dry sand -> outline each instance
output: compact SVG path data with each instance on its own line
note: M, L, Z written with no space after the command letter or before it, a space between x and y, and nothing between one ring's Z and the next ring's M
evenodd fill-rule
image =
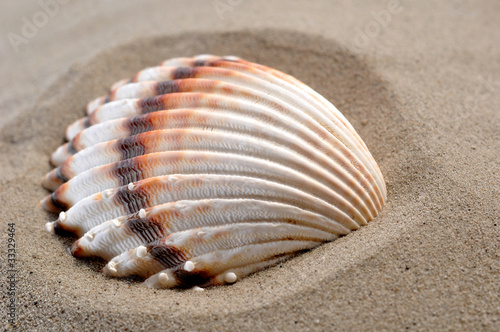
M139 4L131 1L81 2L67 4L15 54L6 39L8 31L20 34L23 15L30 19L41 7L37 4L2 4L2 74L0 108L0 191L2 233L0 263L6 268L7 223L16 223L17 265L17 318L14 327L6 322L7 280L2 278L1 327L20 330L98 329L225 330L375 330L500 330L500 31L498 2L447 1L442 3L401 1L402 10L361 48L356 42L356 28L364 29L376 22L370 12L387 9L386 1L318 1L314 3L275 1L234 2L225 13L218 15L213 3L229 3L223 0L178 4L152 0ZM104 93L110 84L169 57L194 55L199 53L232 54L283 70L301 79L334 103L348 118L369 147L387 180L389 201L379 218L357 232L229 286L211 288L201 292L190 290L151 290L135 280L110 280L98 273L103 261L75 259L65 252L74 239L52 236L44 231L44 223L56 217L43 212L37 202L48 193L40 187L40 179L49 169L48 156L62 141L64 127L83 115L85 102Z

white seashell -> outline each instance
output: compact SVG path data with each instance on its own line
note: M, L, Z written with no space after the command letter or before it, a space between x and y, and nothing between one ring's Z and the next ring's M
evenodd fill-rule
M109 261L102 271L107 275L117 277L136 275L146 278L145 285L161 288L231 284L249 274L293 256L298 251L312 248L357 229L377 216L386 201L386 189L382 174L364 143L343 115L323 97L296 79L276 70L231 56L200 55L192 58L176 58L139 72L130 80L122 80L114 84L109 95L95 99L86 106L88 116L70 125L65 132L69 142L59 147L51 156L51 164L58 166L44 177L41 185L54 192L41 202L47 211L60 212L59 219L46 225L47 230L57 233L68 230L80 236L70 250L75 257L99 256Z

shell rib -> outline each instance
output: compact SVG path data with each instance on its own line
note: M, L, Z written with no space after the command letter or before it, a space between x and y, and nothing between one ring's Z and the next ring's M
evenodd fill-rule
M99 256L108 261L102 272L110 277L141 276L148 286L160 288L219 285L233 283L247 275L353 231L375 218L385 203L386 188L380 169L364 143L348 121L330 102L300 81L277 70L232 56L199 55L191 58L175 58L136 73L132 78L115 82L108 95L91 100L87 106L87 116L69 125L66 131L67 142L56 149L49 161L56 167L43 178L42 185L53 192L40 202L47 211L60 212L58 220L46 224L47 230L60 234L71 232L80 237L70 249L75 257Z
M157 112L131 118L126 118L109 121L93 126L85 130L74 139L71 150L77 150L97 144L99 139L103 140L112 139L117 136L101 138L100 132L110 133L110 135L117 135L116 132L120 132L122 136L150 130L173 128L183 129L200 127L249 134L266 138L272 142L276 142L271 135L276 132L280 136L286 135L295 141L301 140L310 146L309 151L317 156L322 152L328 160L320 161L332 168L338 168L354 177L369 194L377 209L381 209L382 203L381 196L372 176L360 166L356 169L353 163L357 158L341 144L337 144L333 147L325 142L316 133L321 131L319 126L304 127L307 123L307 119L302 123L298 123L295 118L287 119L281 114L272 110L263 110L252 105L241 104L229 109L224 109L223 101L218 98L215 100L220 102L217 109L173 110ZM85 145L80 144L79 137L86 141ZM338 163L338 167L332 166L334 162ZM157 98L161 103L162 98ZM54 189L51 185L48 189Z
M317 119L321 125L319 130L326 131L325 135L335 135L350 151L357 153L357 157L373 172L378 186L385 186L378 167L365 146L360 144L354 129L346 129L345 125L335 117L316 100L293 85L287 82L279 80L274 76L255 70L251 72L255 77L222 68L200 67L195 68L173 67L155 67L140 72L132 79L139 81L152 79L157 80L194 77L198 79L192 79L168 81L168 89L164 89L175 95L182 92L201 92L215 94L233 98L247 98L254 103L258 103L271 97L271 93L275 93L282 101L272 100L274 108L282 108L289 109L283 105L289 102L301 110L294 116L310 116L309 121ZM126 99L106 104L92 112L88 118L80 120L68 127L67 136L69 140L84 128L90 125L115 118L134 115L159 110L158 104L162 105L164 109L186 107L193 107L182 103L187 101L174 98L165 98L168 100L160 100L147 98L143 100ZM206 77L217 79L224 79L249 86L251 90L234 85L211 80L199 80ZM270 84L260 79L262 76L279 84ZM296 97L300 93L305 97L310 97L302 99ZM340 113L331 105L331 110ZM257 91L262 91L259 95Z
M136 275L147 278L165 269L179 268L204 279L204 270L209 270L211 274L218 274L225 270L248 264L254 264L276 256L290 253L316 246L335 237L321 231L309 230L292 225L265 223L253 224L247 223L236 225L227 225L215 227L202 227L171 234L146 246L142 246L126 251L110 260L103 270L105 274L117 277ZM199 232L205 233L200 237ZM287 240L291 238L295 240Z
M258 104L269 103L273 108L289 110L295 106L301 109L293 115L310 122L317 118L323 126L317 129L325 132L325 135L335 133L337 139L347 146L352 145L351 132L339 130L343 125L328 127L329 120L324 114L313 107L307 102L272 84L248 76L243 74L235 73L225 69L200 67L192 69L193 73L188 74L197 77L203 77L207 76L218 79L225 79L247 83L248 88L213 80L203 79L184 79L163 82L161 92L176 95L180 93L191 92L207 93L231 97L231 100L242 99ZM143 99L124 99L106 104L92 112L89 117L78 121L68 127L68 138L72 138L84 128L97 123L119 117L136 115L147 112L164 109L194 106L198 104L196 99L192 101L194 104L181 104L188 101L178 98L164 98L160 100L153 98ZM175 77L177 68L165 67L157 67L163 71L159 75L166 78ZM359 149L359 156L363 156L363 151ZM273 95L277 96L280 100L272 97ZM308 119L306 115L314 116ZM198 97L203 98L203 94ZM256 82L250 85L252 81Z
M261 65L249 62L233 56L227 57L217 57L209 55L203 55L193 58L180 58L168 60L162 63L162 67L171 67L178 68L174 76L176 78L197 77L199 66L213 67L219 69L227 69L253 77L262 79L270 82L306 99L334 123L342 126L355 137L356 143L359 147L363 148L367 158L364 162L368 161L374 168L374 171L380 174L378 185L383 186L385 191L385 184L376 163L373 159L366 146L347 119L329 102L319 94L306 85L291 76L274 69ZM165 73L169 71L159 67L152 67L144 70L138 73L132 78L131 82L153 80L172 79L170 74ZM115 84L113 88L119 88L124 82L122 81ZM329 126L328 122L322 124L326 127Z
M187 67L194 67L205 66L229 69L248 74L255 77L260 77L268 79L270 74L276 78L271 81L279 86L285 82L289 83L298 89L291 88L289 85L283 84L297 93L305 92L310 95L322 105L332 112L326 112L327 117L333 115L338 118L341 122L357 139L360 144L368 151L366 145L356 132L352 126L342 113L336 109L333 105L322 96L312 89L292 76L286 74L275 69L255 63L250 62L234 56L228 56L222 57L205 54L190 58L183 57L170 59L165 61L160 65L164 66ZM116 88L125 82L117 82Z
M80 257L98 256L108 260L127 250L132 249L144 243L150 243L172 233L203 227L212 227L240 223L271 223L275 225L288 224L300 226L303 231L315 229L321 231L320 235L332 238L347 234L350 230L326 217L289 205L275 202L250 199L209 199L207 200L198 200L178 201L155 206L144 210L141 217L139 212L107 221L95 227L88 231L93 237L83 236L73 244L71 251L73 255ZM203 232L199 230L198 235L204 236Z
M96 118L103 118L102 121L118 118L136 116L140 114L166 109L179 108L201 107L222 110L228 109L238 113L244 113L266 118L273 121L277 126L292 127L290 131L296 135L307 140L314 140L322 149L326 149L330 156L335 157L337 152L342 154L347 160L340 161L346 171L350 171L353 176L362 174L368 182L372 183L372 190L378 191L377 196L383 196L377 183L376 179L360 160L364 158L360 150L350 149L340 142L337 137L330 133L323 127L300 110L277 101L272 103L267 101L265 105L257 104L262 101L261 97L252 99L256 104L252 104L247 101L235 98L231 94L232 98L210 94L185 92L169 94L145 99L129 100L108 103L92 114ZM326 139L330 144L326 143ZM94 120L89 122L94 123Z
M208 274L206 279L201 279L200 282L193 282L200 280L198 279L189 278L192 274L185 273L188 271L183 270L179 267L163 270L153 275L144 281L145 285L156 288L162 288L185 287L194 284L198 284L204 287L216 285L231 284L244 277L254 272L276 264L293 256L293 254L283 254L255 263L250 264L248 263L242 266L230 268L217 274L212 273ZM224 269L219 267L219 271Z
M360 185L341 168L334 164L330 173L322 167L322 163L328 164L330 159L314 155L314 150L308 149L307 145L293 145L293 137L288 138L276 132L271 137L275 144L269 143L265 140L247 136L210 131L192 130L165 130L161 131L151 131L124 139L101 143L81 151L68 159L60 166L47 175L43 183L45 187L55 189L67 179L95 167L151 153L166 151L195 150L204 150L236 153L273 161L290 167L318 179L323 179L323 184L351 199L354 206L360 206L363 213L372 217L376 212L376 208L369 196ZM283 141L288 150L277 145L278 141ZM302 155L296 154L296 150L301 151ZM261 136L267 136L270 134L265 132Z
M141 209L184 199L196 200L214 198L243 198L278 202L298 207L324 216L341 224L347 229L352 230L359 228L359 224L348 218L334 206L303 191L289 186L261 179L240 176L199 174L187 175L174 175L154 177L90 196L80 201L66 212L62 212L59 218L50 229L72 232L80 236L94 227L108 220L136 212Z
M360 224L365 224L371 215L364 216L343 195L328 188L309 176L271 161L234 154L211 152L185 151L167 151L169 152L153 153L120 162L97 167L80 174L61 186L52 194L44 199L43 205L48 211L57 212L72 206L80 200L92 194L140 180L165 174L191 174L202 173L239 175L257 177L300 188L309 193L337 206L347 215Z

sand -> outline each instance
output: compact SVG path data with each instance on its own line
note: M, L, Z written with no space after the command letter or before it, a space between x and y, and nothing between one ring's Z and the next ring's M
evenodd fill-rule
M500 5L495 1L402 2L382 27L371 12L389 9L386 1L336 1L298 2L273 1L231 2L222 0L178 4L152 0L139 4L132 1L68 2L15 53L6 36L10 31L20 35L24 16L29 20L42 9L39 4L3 4L0 51L2 55L0 93L0 149L1 255L2 273L7 267L7 223L15 223L17 252L16 324L8 324L6 313L8 281L2 277L1 327L16 330L139 330L374 330L500 330L500 24L497 17ZM44 224L56 217L43 211L37 203L48 193L40 187L40 179L49 169L48 156L63 140L64 127L83 115L86 102L105 93L111 83L173 56L188 56L200 53L232 54L282 70L304 81L334 103L353 124L378 162L386 180L389 193L388 203L379 217L361 230L231 285L203 290L150 290L134 279L118 280L105 278L99 273L104 261L75 259L65 252L74 239L53 236L44 231ZM359 37L367 28L371 37Z

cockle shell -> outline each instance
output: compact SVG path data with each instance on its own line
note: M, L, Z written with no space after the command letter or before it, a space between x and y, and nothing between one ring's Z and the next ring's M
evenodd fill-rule
M274 69L230 56L201 55L191 58L175 58L141 71L128 80L121 80L113 85L109 94L87 103L87 116L68 126L65 134L68 141L52 154L51 163L56 167L44 177L41 185L54 192L41 201L47 211L60 212L58 220L47 224L47 229L57 233L72 232L80 237L70 249L75 257L99 256L108 261L102 272L113 277L136 275L146 278L146 285L163 288L197 285L205 286L228 283L293 256L296 252L312 248L357 229L377 217L386 200L386 188L382 174L366 146L344 116L328 101L309 87L292 77Z

